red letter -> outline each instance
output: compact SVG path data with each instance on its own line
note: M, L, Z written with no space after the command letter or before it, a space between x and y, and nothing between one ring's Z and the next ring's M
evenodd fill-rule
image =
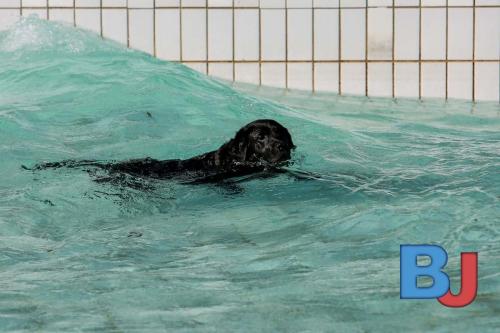
M477 294L477 288L478 284L477 280L478 264L478 252L463 252L461 255L461 286L460 293L456 295L453 295L450 290L443 296L437 299L440 303L448 307L463 307L468 305L473 302Z

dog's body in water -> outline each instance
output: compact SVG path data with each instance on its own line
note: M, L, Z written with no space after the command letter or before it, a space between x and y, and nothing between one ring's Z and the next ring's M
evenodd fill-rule
M88 160L75 161L69 160L35 165L31 170L40 170L54 168L95 168L105 170L111 175L130 175L136 177L155 179L176 179L196 183L220 182L231 178L260 173L280 173L285 172L281 168L289 163L291 152L295 147L290 134L286 128L274 120L262 119L247 124L236 133L235 137L224 144L219 149L184 160L158 160L150 158L139 159L117 162L104 162Z

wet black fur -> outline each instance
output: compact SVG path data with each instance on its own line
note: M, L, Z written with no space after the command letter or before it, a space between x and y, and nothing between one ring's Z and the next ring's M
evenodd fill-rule
M290 134L287 129L277 122L269 119L261 119L250 123L240 129L232 139L222 145L219 149L184 160L159 160L147 158L116 162L105 162L89 160L69 160L57 162L37 164L30 170L40 170L52 168L94 168L106 170L112 175L130 175L136 177L156 179L176 179L187 180L194 183L216 182L231 178L259 173L280 173L284 171L279 168L287 165L291 157L291 152L295 148Z

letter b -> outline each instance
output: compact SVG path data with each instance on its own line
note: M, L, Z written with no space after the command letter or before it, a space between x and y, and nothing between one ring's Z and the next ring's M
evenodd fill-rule
M447 264L447 253L442 247L435 245L401 245L400 248L400 298L405 299L428 299L441 297L448 292L450 283L447 274L440 270ZM431 277L433 281L433 285L429 287L418 287L416 279L420 276L424 276ZM421 266L417 265L417 256L429 256L432 262L426 266Z

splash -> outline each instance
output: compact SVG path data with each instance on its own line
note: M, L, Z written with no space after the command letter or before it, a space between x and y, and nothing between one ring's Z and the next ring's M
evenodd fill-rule
M28 17L23 17L8 30L0 33L0 51L5 52L16 52L14 51L32 52L55 51L65 53L79 53L86 52L107 47L111 47L112 43L96 43L96 38L86 31L75 29L68 29L69 25L62 23L49 22L45 20L41 20L33 15Z

